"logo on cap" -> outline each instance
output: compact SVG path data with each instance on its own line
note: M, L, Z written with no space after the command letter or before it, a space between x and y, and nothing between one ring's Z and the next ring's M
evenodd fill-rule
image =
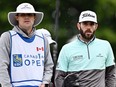
M91 17L95 18L95 16L88 13L86 13L82 15L82 18L87 17Z
M79 17L79 22L90 21L97 23L97 16L95 12L88 10L86 11L81 12L80 16Z
M27 5L23 5L25 6L20 9L32 9Z

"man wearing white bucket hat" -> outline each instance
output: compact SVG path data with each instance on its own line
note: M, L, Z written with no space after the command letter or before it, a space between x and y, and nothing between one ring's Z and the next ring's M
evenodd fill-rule
M29 3L22 3L17 7L16 12L9 12L8 15L8 20L11 25L15 27L12 30L5 32L1 35L0 42L0 54L1 52L0 59L0 82L2 86L3 87L45 87L45 85L50 83L52 75L53 69L53 63L50 51L49 43L47 39L43 34L36 32L36 30L35 26L39 25L41 23L44 14L41 12L39 12L35 11L34 7Z
M109 42L108 41L99 39L95 37L95 31L97 30L98 26L97 17L95 12L89 10L81 12L77 25L77 29L79 30L79 34L78 34L76 39L73 41L63 46L59 54L59 55L56 68L55 81L56 87L116 87L115 82L116 84L116 76L114 56L113 51Z

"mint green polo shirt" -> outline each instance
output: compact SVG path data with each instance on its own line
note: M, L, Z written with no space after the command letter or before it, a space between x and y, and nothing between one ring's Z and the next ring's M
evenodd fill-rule
M56 66L56 70L61 70L66 72L70 71L74 71L89 70L97 69L100 70L105 69L107 67L115 64L114 60L114 56L113 51L109 42L105 40L97 39L99 38L94 38L94 40L89 43L85 43L81 41L78 39L63 46L59 54L57 68Z

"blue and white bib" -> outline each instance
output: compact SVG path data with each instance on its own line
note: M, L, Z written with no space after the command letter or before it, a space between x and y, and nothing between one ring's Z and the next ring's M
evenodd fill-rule
M11 82L13 86L14 87L36 87L40 85L42 81L43 74L44 68L44 39L42 35L38 36L40 35L34 35L33 37L29 38L23 37L23 36L19 34L14 31L10 31L11 37L11 51L10 66L10 70Z

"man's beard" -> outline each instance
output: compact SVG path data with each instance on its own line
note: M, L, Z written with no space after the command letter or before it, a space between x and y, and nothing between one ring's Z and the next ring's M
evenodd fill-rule
M84 32L83 31L80 27L80 30L79 31L82 37L87 40L91 40L94 36L95 30L91 35L87 35L86 32L90 32L92 31L88 30Z

